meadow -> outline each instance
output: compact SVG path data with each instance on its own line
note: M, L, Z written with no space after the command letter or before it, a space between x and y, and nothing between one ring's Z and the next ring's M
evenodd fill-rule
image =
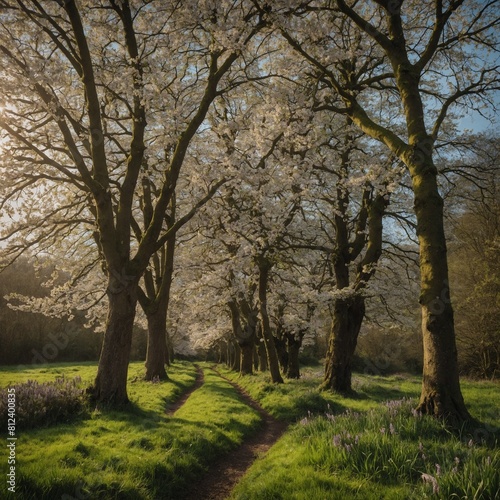
M383 376L354 375L355 398L344 398L318 390L321 367L305 368L301 379L274 386L265 373L243 377L220 366L215 371L208 363L200 363L204 373L204 382L174 414L165 411L196 381L197 367L190 362L176 361L171 368L168 382L154 383L142 381L143 363L131 363L129 371L129 395L131 402L129 410L99 412L89 409L66 421L53 425L17 431L16 462L16 497L26 499L177 499L189 497L190 488L217 458L225 456L259 430L260 415L243 401L230 381L236 382L276 418L290 423L288 429L266 455L257 458L232 493L231 499L400 499L441 498L500 499L499 408L498 382L462 380L462 388L468 407L479 422L469 428L451 432L440 422L419 414L414 410L420 387L419 378L405 375ZM20 369L0 368L0 388L32 380L46 382L59 378L81 377L81 387L91 382L96 370L95 364L58 364ZM7 465L6 448L2 447L0 463ZM1 487L1 498L6 497L5 482Z

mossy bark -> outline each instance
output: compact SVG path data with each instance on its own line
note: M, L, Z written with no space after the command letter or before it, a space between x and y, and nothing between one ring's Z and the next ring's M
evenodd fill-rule
M331 333L329 338L328 349L326 359L324 381L322 387L341 394L352 394L352 361L365 311L364 297L360 295L336 300L334 306L334 314Z
M415 209L420 250L421 293L420 298L424 355L422 390L419 405L419 411L456 423L471 419L470 415L466 408L460 388L457 354L454 326L454 317L449 288L446 241L443 224L443 201L439 193L437 182L437 171L424 147L417 145L415 153L407 158L412 171L413 188L415 195Z
M98 370L94 384L90 391L92 399L99 406L110 406L119 407L125 405L129 402L127 391L127 378L137 300L137 281L130 282L111 276L108 283L108 313L105 332L98 366Z
M167 309L163 303L162 306L155 309L155 311L147 314L147 321L148 327L146 360L145 365L146 369L145 380L152 380L156 379L163 380L168 380L167 372L165 366L168 355L166 339L166 331Z
M254 348L254 341L252 338L252 343L248 342L240 343L241 356L240 369L240 375L246 375L253 374L253 370L254 362L253 358Z

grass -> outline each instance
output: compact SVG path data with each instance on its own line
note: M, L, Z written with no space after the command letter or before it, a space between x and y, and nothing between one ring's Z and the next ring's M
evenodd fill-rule
M452 434L439 422L413 412L421 383L418 377L404 375L382 376L355 375L353 379L356 397L344 398L317 389L323 372L320 367L303 369L303 378L280 385L271 384L267 374L242 377L219 366L222 374L239 383L273 415L290 423L289 429L267 454L256 461L233 492L232 500L359 499L410 499L439 498L500 500L500 458L498 450L498 382L461 381L463 393L471 413L483 423L466 432ZM174 415L166 415L163 409L195 382L196 366L187 362L176 362L170 371L168 383L154 383L142 381L143 363L132 363L129 372L129 394L132 404L128 412L93 412L71 423L19 432L16 451L17 495L24 499L170 499L181 498L213 460L235 448L259 426L259 418L255 411L242 403L233 387L204 364L205 382ZM95 375L96 364L59 364L18 370L0 368L0 386L29 380L49 381L62 376L69 378L79 376L89 384ZM8 460L3 448L0 464Z
M500 499L500 456L498 448L498 383L469 381L462 382L464 396L472 412L483 423L465 433L451 434L439 421L417 414L414 410L420 390L420 380L416 377L401 375L386 377L355 376L353 384L359 394L354 398L342 398L317 389L321 373L310 369L305 371L303 379L279 385L271 384L268 377L262 374L238 378L237 374L226 374L236 380L274 415L293 423L288 431L266 456L256 461L233 492L233 500L352 499L414 499L433 498L480 499L489 500Z
M34 379L40 383L53 381L58 377L64 376L68 378L81 377L83 382L87 384L91 383L95 377L96 373L96 362L84 362L79 364L71 363L62 363L37 365L6 366L0 367L0 387L26 382ZM143 366L143 363L131 363L129 370L130 379L138 374Z
M348 409L355 411L366 411L378 407L381 401L411 397L415 397L420 393L421 381L416 377L408 375L396 375L391 377L360 375L353 375L353 387L358 394L354 397L342 398L326 391L321 392L318 388L323 371L321 367L309 368L302 368L300 380L286 380L286 384L272 384L268 374L257 374L240 378L238 373L222 369L223 374L240 385L270 413L277 418L292 423L310 414L322 414L328 411L339 413Z
M167 403L174 400L195 381L196 369L191 363L176 362L169 372L170 382L154 383L139 380L144 367L140 363L132 364L130 370L129 396L132 402L131 410L123 412L92 413L90 418L63 425L26 431L18 434L16 474L17 484L16 492L21 499L83 498L111 498L130 499L179 498L216 457L235 447L259 425L260 419L256 412L241 402L234 387L209 370L205 370L205 384L194 392L183 407L173 415L166 415L164 410ZM95 366L85 365L76 371L73 364L40 369L40 378L46 380L52 377L77 373L89 382L95 374ZM30 369L28 373L6 374L7 370L2 370L2 381L19 382L29 378L38 378L36 370ZM2 463L7 463L7 457L1 456Z

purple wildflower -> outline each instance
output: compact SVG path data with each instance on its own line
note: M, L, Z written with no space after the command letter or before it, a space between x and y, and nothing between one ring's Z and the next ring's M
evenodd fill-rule
M435 494L439 493L439 487L438 482L436 478L429 474L428 474L423 473L421 477L424 483L431 484L433 489L433 494Z

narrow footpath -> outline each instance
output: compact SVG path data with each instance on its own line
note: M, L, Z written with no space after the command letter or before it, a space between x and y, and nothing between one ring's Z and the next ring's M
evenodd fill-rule
M204 382L204 374L202 369L197 365L195 365L197 369L197 376L195 381L192 387L190 387L188 391L183 394L180 398L170 405L167 406L165 411L167 415L171 415L175 413L187 400L191 394L202 386Z
M272 445L276 442L286 429L289 424L277 420L261 407L259 403L255 400L238 385L211 368L222 378L231 384L239 393L242 400L248 405L257 411L261 418L261 426L255 433L244 441L238 448L211 464L208 470L181 500L222 500L226 499L247 470L257 458L267 452ZM179 400L168 412L172 413L182 406L192 392L203 384L203 371L198 367L198 377L194 387Z

